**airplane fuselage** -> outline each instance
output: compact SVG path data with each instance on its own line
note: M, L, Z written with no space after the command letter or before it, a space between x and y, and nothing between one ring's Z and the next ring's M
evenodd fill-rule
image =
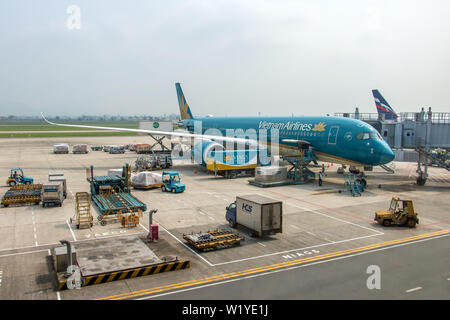
M261 132L267 132L263 139L270 143L279 143L279 150L280 156L298 156L300 152L299 142L306 142L312 147L317 158L321 161L361 166L373 166L388 163L394 159L394 154L390 147L373 127L362 121L348 118L330 117L235 117L231 118L225 117L208 117L182 120L181 124L190 132L208 134L218 130L223 136L227 136L227 131L240 129L244 132L255 131L261 141ZM272 130L278 130L279 141L271 141ZM198 129L202 132L194 132ZM193 121L198 121L195 125Z

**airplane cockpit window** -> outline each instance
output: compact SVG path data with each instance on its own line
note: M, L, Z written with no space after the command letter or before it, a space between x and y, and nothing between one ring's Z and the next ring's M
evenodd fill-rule
M382 139L381 135L377 132L362 132L357 135L357 139L362 140L374 139L375 140L382 140Z
M371 132L370 134L370 138L373 139L378 140L382 140L382 139L381 135L377 132Z
M370 133L368 132L362 132L357 135L357 139L362 140L366 140L370 138Z

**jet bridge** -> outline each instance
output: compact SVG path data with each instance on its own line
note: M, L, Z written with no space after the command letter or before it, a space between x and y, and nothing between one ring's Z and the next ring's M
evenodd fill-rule
M427 172L428 168L429 159L431 159L431 149L440 148L450 150L450 113L433 113L430 107L426 113L422 107L421 112L416 113L408 112L399 114L398 121L388 120L384 120L381 115L369 113L359 113L357 108L355 113L336 113L335 116L347 117L361 120L370 124L379 131L385 141L389 144L392 149L402 150L403 149L412 149L418 152L418 166L416 172L418 173L417 182L418 185L425 185L428 176Z

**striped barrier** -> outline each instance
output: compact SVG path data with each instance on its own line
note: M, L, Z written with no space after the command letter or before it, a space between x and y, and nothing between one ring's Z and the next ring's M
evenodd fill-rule
M104 283L120 280L133 278L143 276L166 272L179 270L186 269L190 267L190 260L177 260L177 261L139 268L129 269L121 271L116 272L112 272L90 276L84 277L82 279L82 286L87 286ZM67 289L66 279L58 279L58 291Z

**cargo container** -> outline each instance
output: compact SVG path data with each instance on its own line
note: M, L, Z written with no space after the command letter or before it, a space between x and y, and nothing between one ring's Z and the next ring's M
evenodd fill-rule
M282 201L269 198L261 195L251 194L252 195L237 196L235 201L226 208L226 219L233 228L240 226L243 226L250 230L251 236L257 236L261 237L266 235L278 233L282 233Z
M64 173L58 172L52 172L48 174L48 181L51 182L61 182L63 187L63 194L64 198L67 198L67 186L66 179L64 175Z
M64 143L62 144L55 144L53 147L53 152L56 154L68 154L69 152L69 145Z
M88 145L86 144L77 144L73 146L72 150L73 154L87 154L88 152Z
M59 182L50 182L43 184L42 189L41 195L42 207L44 207L50 204L61 206L64 200L63 189L63 185L61 181L57 181Z

